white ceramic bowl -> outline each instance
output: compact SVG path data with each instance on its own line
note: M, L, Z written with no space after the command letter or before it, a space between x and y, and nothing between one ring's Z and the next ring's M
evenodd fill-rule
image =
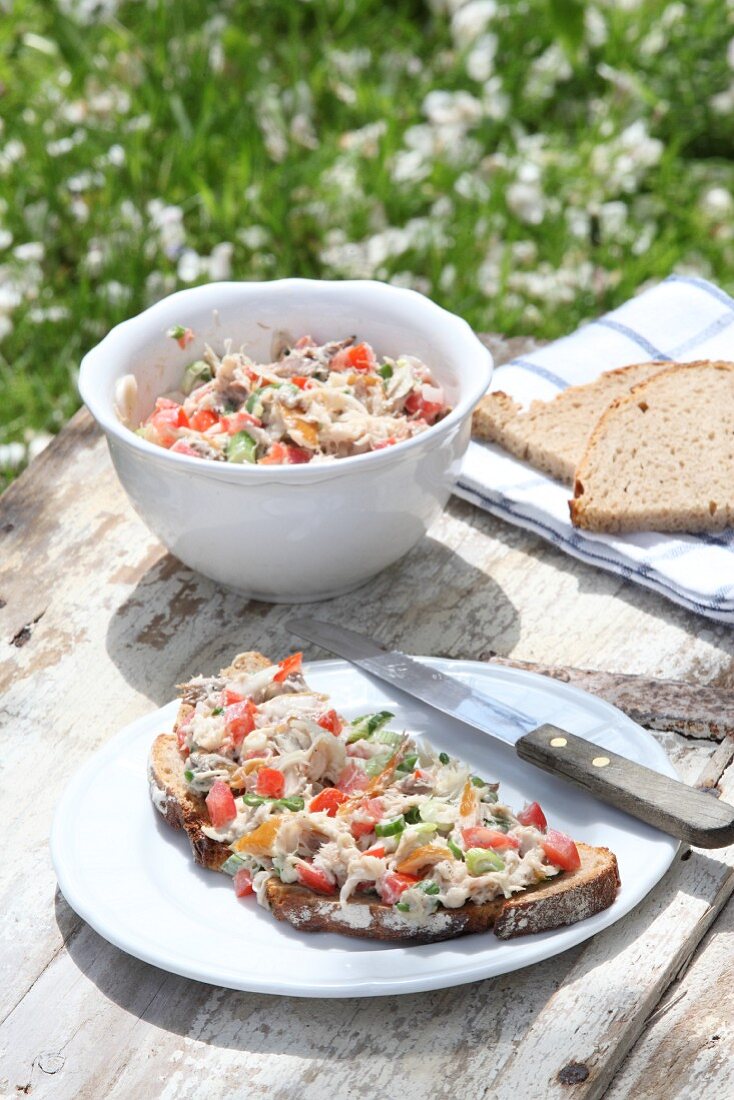
M492 359L466 323L415 292L369 281L330 282L290 279L268 283L214 283L178 292L113 329L82 361L79 384L81 396L105 433L117 473L139 515L175 556L192 568L251 597L272 602L300 602L335 596L359 585L408 552L444 507L470 438L471 411L489 385ZM202 354L205 343L222 352L225 338L245 347L255 360L269 362L274 334L285 331L295 337L309 332L318 342L353 334L373 345L378 355L414 354L427 363L445 391L452 413L424 433L386 449L325 464L285 466L232 465L173 453L144 441L118 419L114 402L115 383L124 375L134 374L138 388L135 424L150 414L157 396L178 386L185 365ZM193 328L197 339L183 351L165 332L176 323Z

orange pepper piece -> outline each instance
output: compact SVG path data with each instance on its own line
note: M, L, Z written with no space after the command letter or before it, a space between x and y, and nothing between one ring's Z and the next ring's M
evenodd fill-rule
M281 818L277 815L269 818L253 831L236 841L233 846L234 851L257 856L269 856L272 851L272 847L282 822Z

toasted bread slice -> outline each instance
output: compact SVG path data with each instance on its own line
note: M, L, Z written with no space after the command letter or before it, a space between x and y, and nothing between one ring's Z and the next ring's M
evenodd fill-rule
M570 511L574 525L597 532L621 532L642 530L692 532L716 531L734 525L734 362L700 361L669 366L614 400L600 418L577 469Z
M273 877L266 885L266 895L270 909L277 918L305 931L333 931L350 936L368 938L388 942L422 944L440 941L471 933L493 931L498 938L508 939L527 934L545 931L580 921L609 907L615 899L620 882L616 857L607 848L596 848L577 842L582 865L576 872L566 872L506 899L500 898L481 904L469 902L456 909L441 908L417 923L404 913L371 897L352 899L343 908L337 899L317 895L301 886L284 884Z
M577 843L582 865L576 872L566 872L506 899L500 898L484 904L468 903L454 910L439 909L420 923L374 897L359 898L342 907L337 900L313 892L301 886L284 884L273 876L266 885L266 900L275 917L303 931L332 931L351 936L415 945L448 939L475 932L493 931L501 939L548 930L579 921L612 905L620 882L616 858L610 850ZM206 837L202 828L210 823L204 798L189 791L184 774L185 766L173 734L157 736L150 754L149 773L152 802L172 827L186 830L196 863L218 871L231 854L227 845Z
M526 411L503 391L495 391L483 398L473 415L472 430L476 438L497 444L517 457L569 485L573 484L575 472L591 433L601 415L613 399L629 392L632 386L664 370L668 363L654 361L625 367L603 373L593 382L568 388L550 401L533 401Z

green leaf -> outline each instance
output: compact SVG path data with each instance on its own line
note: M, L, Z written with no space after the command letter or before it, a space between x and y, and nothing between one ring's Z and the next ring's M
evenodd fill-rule
M582 0L548 0L548 8L551 25L555 34L572 60L576 59L584 38L584 5Z

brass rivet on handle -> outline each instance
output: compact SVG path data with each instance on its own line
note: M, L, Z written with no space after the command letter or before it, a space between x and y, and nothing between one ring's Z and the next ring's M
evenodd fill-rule
M560 737L555 737L550 740L550 745L553 747L563 747L567 745L567 738L558 736Z
M599 756L592 759L592 765L599 768L604 767L610 764L610 758L603 756Z

